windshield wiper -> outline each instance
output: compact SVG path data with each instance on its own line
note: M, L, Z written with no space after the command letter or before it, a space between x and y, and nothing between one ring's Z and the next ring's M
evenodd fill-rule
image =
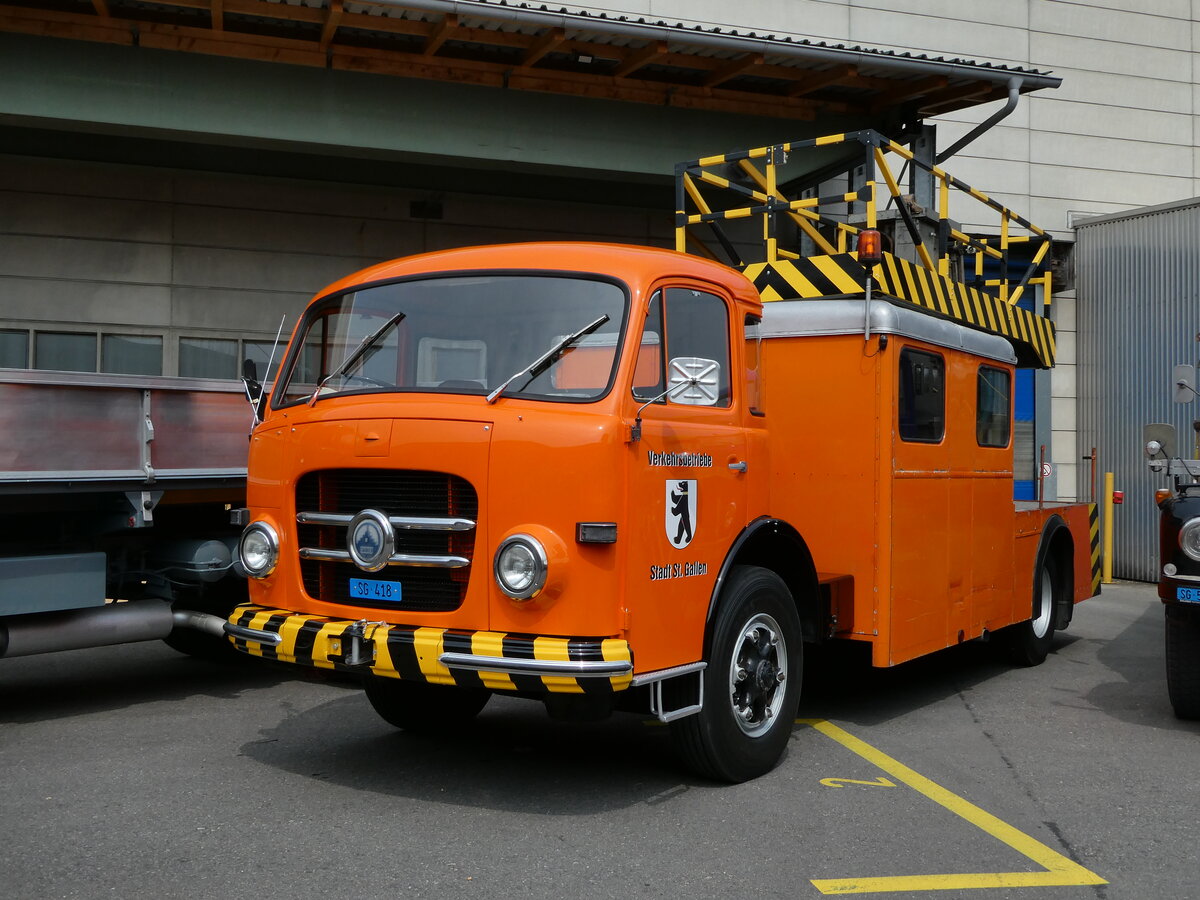
M530 366L516 372L486 396L486 402L491 405L512 382L522 375L528 373L529 377L522 389L544 372L554 363L563 352L579 340L591 333L607 322L610 318L606 313L580 330L558 342Z
M319 382L309 401L310 406L316 401L322 389L333 379L344 375L389 331L403 320L407 315L402 312L398 312L373 332L364 338L352 353L332 372Z

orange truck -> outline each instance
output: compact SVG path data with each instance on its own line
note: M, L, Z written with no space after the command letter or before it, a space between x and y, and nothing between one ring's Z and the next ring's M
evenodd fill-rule
M362 675L368 700L386 721L406 729L437 729L474 717L494 692L543 700L552 715L599 717L617 709L648 711L669 725L685 765L712 778L739 782L769 771L783 754L800 698L804 645L833 640L866 643L875 666L890 666L969 640L994 636L1023 664L1039 663L1078 602L1099 590L1093 507L1012 500L1014 367L1052 362L1053 328L1013 302L1014 286L966 285L954 270L954 252L924 253L934 268L881 251L874 179L834 200L861 204L865 221L830 218L813 198L789 202L775 186L774 148L696 161L682 166L677 251L599 244L528 244L453 250L384 263L350 276L319 293L296 328L278 379L253 434L239 559L249 578L250 600L224 626L234 644L251 655ZM681 252L698 225L762 219L766 258L736 267ZM748 173L750 208L717 205L707 169L732 163ZM804 257L781 246L779 220L790 222L821 251Z

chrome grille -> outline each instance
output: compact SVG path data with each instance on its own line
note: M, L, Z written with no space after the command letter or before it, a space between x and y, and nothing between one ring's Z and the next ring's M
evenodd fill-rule
M301 478L296 487L297 527L301 573L306 593L322 601L370 607L424 611L447 611L459 608L465 595L473 555L478 503L475 489L461 476L418 470L340 469L309 473ZM380 572L362 572L350 559L346 546L347 527L354 515L369 507L387 514L397 538L390 564ZM350 596L350 578L401 582L402 602L377 602Z

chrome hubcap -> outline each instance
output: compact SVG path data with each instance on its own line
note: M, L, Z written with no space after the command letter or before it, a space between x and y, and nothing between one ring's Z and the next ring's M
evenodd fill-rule
M730 698L734 719L743 732L752 737L761 735L770 730L782 707L786 690L785 684L788 676L787 650L779 625L771 616L760 613L748 620L741 630L741 635L731 661L729 680Z
M1042 568L1040 575L1040 588L1038 596L1038 602L1032 624L1032 629L1036 638L1044 638L1049 631L1053 610L1053 585L1050 572Z

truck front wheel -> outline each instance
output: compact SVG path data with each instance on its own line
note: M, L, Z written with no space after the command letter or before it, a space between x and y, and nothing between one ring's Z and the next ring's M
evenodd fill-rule
M369 675L364 678L364 688L368 700L377 713L390 724L408 731L423 733L431 733L462 726L476 717L490 699L490 692L484 689L461 688L408 681Z
M777 765L790 737L798 703L802 677L802 638L798 612L786 586L776 573L759 567L741 566L733 570L723 591L712 633L708 664L703 674L705 697L701 712L671 723L672 736L684 764L700 775L735 783L763 775Z
M1200 611L1168 604L1165 608L1165 648L1168 695L1176 716L1181 719L1200 719Z

